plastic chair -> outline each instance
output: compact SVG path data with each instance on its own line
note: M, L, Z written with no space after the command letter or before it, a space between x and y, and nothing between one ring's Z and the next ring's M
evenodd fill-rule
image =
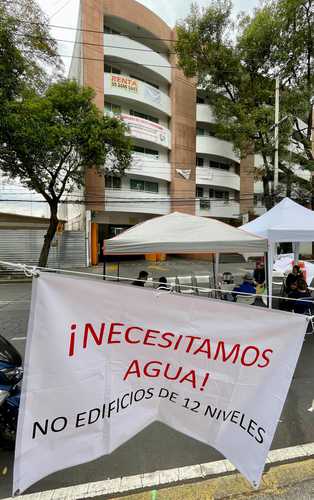
M188 295L195 294L195 290L192 288L188 288L188 286L192 287L192 277L188 276L184 276L182 277L178 277L180 288L180 293ZM187 286L182 286L182 285L186 285Z

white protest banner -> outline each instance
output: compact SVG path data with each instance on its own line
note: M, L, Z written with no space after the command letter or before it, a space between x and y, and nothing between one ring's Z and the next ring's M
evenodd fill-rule
M156 420L215 448L232 461L255 487L259 484L266 458L288 390L303 341L306 320L303 316L195 297L186 297L133 286L64 277L43 273L34 281L28 333L25 366L14 469L14 493L21 492L43 477L56 471L95 459L111 452Z

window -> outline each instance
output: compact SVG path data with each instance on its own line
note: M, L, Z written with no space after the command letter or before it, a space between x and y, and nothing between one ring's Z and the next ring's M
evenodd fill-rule
M116 30L115 30L110 27L106 25L104 25L104 34L115 34L120 35L120 33Z
M134 110L130 110L130 115L145 119L152 122L157 123L159 123L159 119L153 116L139 112L138 112Z
M121 189L121 178L119 177L107 175L105 179L105 184L106 188L113 189Z
M118 68L105 63L104 66L104 72L106 73L110 73L121 74L121 70Z
M212 169L213 168L224 170L228 170L230 169L230 165L228 164L215 161L210 161L210 165Z
M203 187L198 187L197 185L196 190L196 197L199 198L203 198L204 194L204 190Z
M139 77L134 75L130 75L130 78L136 79L145 83L157 89L159 89L159 86L151 82Z
M119 115L121 114L121 106L114 104L106 102L105 102L104 106L105 112L110 114Z
M205 134L205 129L203 128L197 127L196 130L196 135L199 136L204 136Z
M230 193L229 191L224 191L220 190L210 189L209 192L209 197L215 199L220 200L229 201L229 197Z
M154 193L158 193L159 191L159 185L158 183L140 180L134 179L130 179L130 188L131 190L144 191Z
M196 166L203 167L204 165L204 158L200 157L197 156L196 159Z
M200 104L205 104L205 99L199 96L197 96L197 103Z
M150 149L151 148L146 148L138 146L133 146L133 148L132 148L135 153L137 153L149 155L159 157L159 151Z
M145 191L153 193L158 193L159 189L159 187L158 183L152 182L146 182L145 180Z

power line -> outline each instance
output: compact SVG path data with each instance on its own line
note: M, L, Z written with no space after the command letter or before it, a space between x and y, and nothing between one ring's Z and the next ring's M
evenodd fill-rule
M66 2L51 15L49 17L50 20L62 11L72 0L67 0Z

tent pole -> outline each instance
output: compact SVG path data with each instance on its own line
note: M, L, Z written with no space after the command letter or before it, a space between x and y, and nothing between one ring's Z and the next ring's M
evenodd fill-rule
M216 285L216 281L215 264L215 258L213 253L212 258L212 263L213 277L215 293L214 292L214 297L217 298L216 289L217 288Z
M268 308L272 310L272 284L273 266L274 250L275 244L271 241L269 239L268 243L267 262L267 281L268 301Z

